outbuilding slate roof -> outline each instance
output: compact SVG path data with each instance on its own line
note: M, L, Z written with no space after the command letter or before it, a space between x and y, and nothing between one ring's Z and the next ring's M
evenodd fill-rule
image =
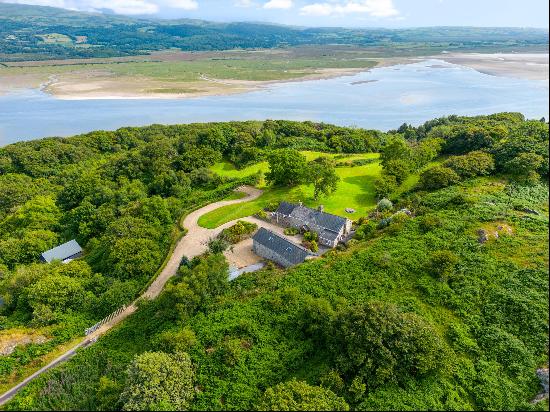
M334 232L330 230L324 230L319 233L319 237L323 238L331 242L335 242L338 238L338 233Z
M280 256L284 259L292 264L298 264L303 262L310 253L304 248L295 244L280 236L264 228L260 228L253 237L253 241L257 242Z
M82 249L75 239L56 247L41 254L42 258L48 263L54 260L64 260L70 257L82 252Z

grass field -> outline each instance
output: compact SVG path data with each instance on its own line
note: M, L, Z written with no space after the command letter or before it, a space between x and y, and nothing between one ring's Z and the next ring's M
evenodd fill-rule
M313 185L302 185L292 188L274 188L266 187L263 181L258 185L265 190L264 194L254 201L223 207L206 214L199 219L199 225L208 228L214 228L226 222L253 214L257 212L271 203L284 200L292 202L302 201L307 206L316 207L322 204L327 212L348 217L360 216L375 205L374 182L379 176L382 171L378 161L366 165L353 167L338 167L336 170L341 179L336 191L328 197L323 197L318 200L313 199ZM243 177L261 171L265 173L268 169L267 162L259 163L240 170L235 169L233 165L228 162L222 162L211 167L215 172L228 177ZM365 159L376 159L380 156L376 153L346 156L344 160ZM322 155L334 157L338 155L306 151L302 153L310 160ZM356 214L348 214L344 211L347 207L357 210Z
M202 216L198 222L200 226L211 229L232 220L251 215L273 203L283 201L296 202L300 201L310 207L324 206L326 212L355 219L364 215L376 205L374 190L374 183L381 173L382 169L380 163L376 161L362 166L348 167L337 167L336 171L340 178L337 190L328 197L323 197L317 200L313 199L313 185L302 185L292 188L281 187L277 188L267 187L263 178L258 187L264 190L264 194L254 201L227 206L217 209ZM268 162L261 162L240 170L236 169L230 162L224 161L213 165L210 169L223 176L234 178L241 178L261 171L265 174L269 170ZM321 155L336 158L337 161L343 161L359 159L378 159L380 154L376 153L345 155L340 160L339 155L310 151L302 151L308 161L312 160ZM422 170L409 176L392 195L392 198L412 189L418 183L420 174L425 169L439 164L444 158L427 164ZM345 208L355 209L356 213L352 214L346 213Z
M120 64L108 65L104 68L118 75L127 76L140 76L164 80L181 81L194 81L201 80L201 75L209 78L256 81L285 80L298 78L315 73L318 68L369 68L374 66L376 62L365 60L306 59L254 59L222 58L218 60L205 60L170 62L151 62Z
M239 170L231 163L227 161L223 161L213 165L210 169L220 175L225 177L236 178L242 178L256 173L259 171L266 173L269 168L267 162L260 162ZM320 156L326 156L334 158L338 161L342 161L362 159L374 159L378 158L378 154L374 153L364 154L358 154L342 155L319 152L311 151L302 151L301 153L305 156L307 161L311 161ZM264 182L261 182L260 187L264 187ZM338 170L347 169L345 168L338 168ZM352 169L358 169L356 167Z
M134 95L158 94L163 95L223 94L233 90L251 87L248 82L283 81L314 77L329 77L338 73L342 74L359 69L370 69L379 63L368 53L357 51L346 51L338 50L332 53L323 53L317 49L300 48L302 49L210 52L187 53L181 52L161 52L146 56L79 60L75 59L50 61L6 63L0 66L0 88L27 87L35 87L50 80L50 84L47 90L55 95L85 95L98 92L127 93ZM44 37L44 41L57 42L63 40L54 36ZM327 73L322 71L328 69Z

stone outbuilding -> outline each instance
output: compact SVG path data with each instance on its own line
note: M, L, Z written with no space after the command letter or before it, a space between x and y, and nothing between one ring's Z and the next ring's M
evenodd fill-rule
M260 257L273 261L286 268L304 262L311 254L307 249L295 244L271 231L264 228L260 228L253 237L253 251Z

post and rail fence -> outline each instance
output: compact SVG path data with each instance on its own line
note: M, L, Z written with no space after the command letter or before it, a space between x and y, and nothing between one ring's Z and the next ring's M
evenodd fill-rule
M127 307L128 306L124 305L123 306L100 321L91 327L85 330L85 334L86 336L94 332L106 323L110 322L112 320L122 313Z

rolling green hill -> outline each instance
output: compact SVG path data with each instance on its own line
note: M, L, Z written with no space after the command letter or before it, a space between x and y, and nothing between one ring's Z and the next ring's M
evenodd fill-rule
M510 50L520 48L535 50L548 50L548 31L540 29L503 28L442 27L410 29L356 29L334 28L308 28L256 23L216 23L198 20L181 19L175 20L141 19L120 16L78 12L46 7L0 3L0 61L40 60L74 58L128 56L173 48L192 51L287 47L305 45L350 45L366 47L385 55L409 55L446 50Z

